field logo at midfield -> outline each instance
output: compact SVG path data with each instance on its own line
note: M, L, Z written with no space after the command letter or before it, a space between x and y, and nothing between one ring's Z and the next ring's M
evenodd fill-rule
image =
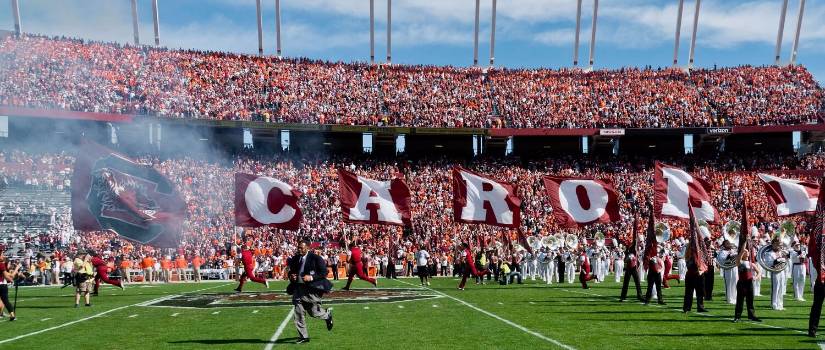
M181 295L151 303L143 306L166 307L201 308L230 307L259 307L292 305L291 296L282 292L254 292L237 294L219 293L200 294L190 295ZM437 293L424 289L402 288L371 288L369 289L355 289L348 291L334 291L323 296L323 304L390 303L430 299L443 297Z

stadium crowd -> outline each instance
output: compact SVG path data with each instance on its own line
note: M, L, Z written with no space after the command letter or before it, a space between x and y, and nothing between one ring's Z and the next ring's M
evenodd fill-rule
M1 233L4 248L28 261L29 271L43 282L56 281L59 262L81 250L92 250L110 256L117 268L141 271L139 277L154 281L169 281L174 269L197 268L217 278L231 278L238 275L240 248L246 239L252 237L260 271L272 278L281 278L286 258L291 255L299 238L308 238L329 257L346 254L344 242L358 239L369 259L368 265L378 274L385 274L390 260L412 269L413 253L423 246L432 253L434 266L445 266L444 274L455 272L454 248L463 241L490 247L499 242L520 242L514 230L476 225L457 224L452 221L450 167L463 162L444 158L417 160L383 160L275 154L264 156L243 155L221 161L181 158L163 159L143 155L139 161L152 165L173 180L189 206L180 245L177 249L157 249L120 239L111 232L73 232L67 208L55 208L56 217L47 232L33 232L23 228ZM569 156L527 162L516 158L472 160L464 166L519 185L519 194L523 201L523 227L527 235L545 236L564 232L577 234L583 242L599 231L625 245L631 242L634 212L652 200L653 158L629 157L605 159L577 158ZM747 199L760 232L772 232L783 219L777 218L754 171L792 171L792 177L813 181L818 173L809 171L825 167L825 153L813 153L801 157L775 154L754 154L750 156L698 156L660 161L681 166L716 185L711 196L725 221L739 219L735 207L743 196ZM412 196L412 226L408 231L399 227L343 224L339 212L336 170L343 167L365 176L380 179L401 176L410 187ZM619 192L622 220L614 224L600 224L576 231L555 225L550 204L541 181L543 174L590 176L611 181ZM304 216L300 229L294 232L264 228L242 229L234 226L234 172L244 172L272 176L290 184L303 193L300 203ZM32 188L62 191L69 191L73 157L63 154L30 154L14 150L3 150L0 154L0 171L11 179L8 188ZM673 238L684 237L686 228L681 222L671 222ZM0 213L17 210L12 203L0 203ZM646 213L641 209L639 226L643 228ZM49 271L55 272L46 281L43 276ZM336 261L341 265L346 260L343 256ZM180 278L196 278L185 274Z
M0 37L0 106L7 106L189 118L297 123L426 127L547 128L643 127L650 128L693 126L780 125L816 122L823 116L825 94L805 67L742 67L692 70L633 68L587 72L579 70L472 68L391 65L375 66L359 63L326 62L306 59L278 59L228 53L162 49L38 36Z

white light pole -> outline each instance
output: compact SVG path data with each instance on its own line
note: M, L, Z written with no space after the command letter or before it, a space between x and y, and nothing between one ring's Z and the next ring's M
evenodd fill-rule
M701 0L696 0L695 7L695 11L694 16L692 33L691 44L689 52L689 58L688 69L692 68L694 64L695 52L695 47L696 39L698 28L698 22L700 10Z
M574 67L578 65L579 48L580 36L581 16L582 0L578 0L577 3L576 26L574 45L574 49L573 62Z
M594 6L592 22L591 40L590 44L589 61L589 68L592 69L594 65L595 49L596 35L597 23L597 19L599 0L594 0Z
M675 43L673 59L673 65L674 67L678 65L678 57L680 42L680 36L681 28L683 13L683 8L684 0L679 0L679 5L677 15L677 20L675 36Z
M475 0L475 16L474 39L473 62L473 66L478 66L478 50L479 28L480 4L480 0Z
M392 0L387 0L387 63L390 64L391 62L391 8L391 4Z
M12 12L14 19L15 35L19 38L22 34L22 29L19 9L19 5L18 0L12 0L11 2Z
M788 0L783 0L783 4L782 9L780 15L780 19L777 37L775 52L775 63L777 66L780 62L781 52L781 48L783 37L785 21L787 12Z
M491 31L490 54L490 66L493 66L495 57L495 42L496 20L496 16L497 0L492 0L492 10Z
M276 55L280 58L282 54L281 39L281 21L280 4L280 0L275 0L276 30Z
M801 28L804 10L805 4L805 0L800 0L800 4L798 14L797 24L796 29L791 56L790 62L791 66L795 64L797 54Z
M137 0L131 0L131 8L132 18L133 30L134 42L135 46L140 44L139 35L138 16L137 7Z
M261 0L256 0L256 18L257 26L258 42L258 46L259 56L263 56L263 42L262 23Z
M375 49L374 26L374 0L370 0L370 63L374 65L375 57L375 53L374 49Z
M158 0L152 0L153 22L154 36L155 46L159 46L159 19Z

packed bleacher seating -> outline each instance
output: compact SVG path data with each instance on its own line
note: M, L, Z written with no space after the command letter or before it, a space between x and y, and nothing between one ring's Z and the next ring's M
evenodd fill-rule
M429 246L431 251L448 254L457 242L484 240L489 244L495 241L517 240L514 230L453 223L451 211L450 167L464 162L444 158L415 160L394 160L358 159L335 156L328 157L285 155L252 156L246 155L220 161L184 158L162 159L146 156L139 160L151 164L174 181L188 204L185 228L179 248L174 250L158 249L119 239L110 232L74 232L70 226L68 201L29 205L5 195L0 199L0 227L10 227L10 222L19 222L14 230L0 232L3 245L23 256L36 257L38 253L55 254L59 258L82 248L118 255L137 267L145 257L183 256L190 261L197 255L208 266L232 269L232 260L245 235L254 235L261 265L269 267L270 276L281 277L275 267L284 263L299 237L306 237L330 248L327 254L339 254L343 236L360 238L375 267L388 250L411 250L420 245ZM571 157L524 162L518 159L478 159L463 165L478 171L519 184L519 195L524 201L524 228L529 235L546 235L564 232L578 234L582 239L589 238L598 230L626 245L630 239L632 217L636 208L643 208L652 198L653 159L633 157L599 159ZM712 197L724 220L739 218L734 208L742 196L747 197L759 229L764 232L771 231L783 219L777 218L754 171L822 169L825 164L825 153L814 153L802 157L773 154L755 154L748 156L698 156L660 160L684 167L715 184ZM411 232L388 226L347 225L341 221L337 201L337 172L340 166L373 178L388 178L397 173L402 174L411 189L413 215ZM274 176L293 185L304 194L300 203L305 214L299 231L291 232L265 228L244 232L234 226L233 174L238 171ZM541 177L548 174L565 175L581 174L611 180L619 192L622 220L616 224L592 226L582 230L562 229L555 223ZM74 158L61 154L32 154L5 149L0 155L0 172L10 175L9 187L2 191L48 191L66 196ZM32 209L50 213L49 224L37 229L19 224L21 213ZM672 222L673 236L679 238L685 235L684 223ZM40 186L62 181L62 186ZM23 168L38 170L22 174ZM799 175L801 179L812 180L811 176ZM721 235L717 227L714 237Z
M7 106L189 118L316 124L375 125L426 127L552 128L637 127L647 128L748 125L782 125L818 122L823 115L823 91L804 67L739 67L691 70L636 68L597 71L534 69L490 69L393 65L375 66L358 63L325 62L305 59L282 59L225 53L162 49L39 36L7 37L0 40L0 106Z

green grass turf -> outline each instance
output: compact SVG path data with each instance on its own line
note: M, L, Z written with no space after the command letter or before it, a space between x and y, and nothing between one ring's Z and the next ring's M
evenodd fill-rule
M335 329L328 333L322 320L308 319L311 343L294 345L297 334L291 319L275 344L275 348L292 347L327 349L559 349L551 340L578 349L672 349L676 348L743 349L818 348L817 340L804 336L812 296L806 291L807 302L793 301L790 292L785 299L786 312L770 311L768 295L756 299L757 315L764 320L763 325L748 322L732 323L733 305L725 304L721 279L716 280L714 301L707 303L709 315L681 314L682 286L675 284L665 291L666 306L645 306L635 302L618 303L620 285L612 282L591 285L591 289L583 290L575 284L551 285L530 281L522 285L501 286L497 284L479 285L469 283L465 291L456 290L457 280L450 278L433 279L432 288L499 317L493 317L449 297L405 302L344 304L334 305ZM102 288L100 297L93 297L93 307L73 309L73 291L69 288L20 288L18 299L18 322L0 322L0 349L264 349L290 310L289 306L208 308L204 309L142 306L136 304L173 294L230 293L236 282L225 283L130 285L124 293L113 287ZM381 280L380 287L418 287L418 279ZM97 317L8 342L4 340L83 319L110 310L116 310ZM263 285L248 282L246 292L263 291ZM282 291L286 283L273 282L270 291ZM771 282L763 279L762 292L768 294ZM369 288L365 282L356 281L355 288ZM344 281L337 281L336 289L342 287Z

